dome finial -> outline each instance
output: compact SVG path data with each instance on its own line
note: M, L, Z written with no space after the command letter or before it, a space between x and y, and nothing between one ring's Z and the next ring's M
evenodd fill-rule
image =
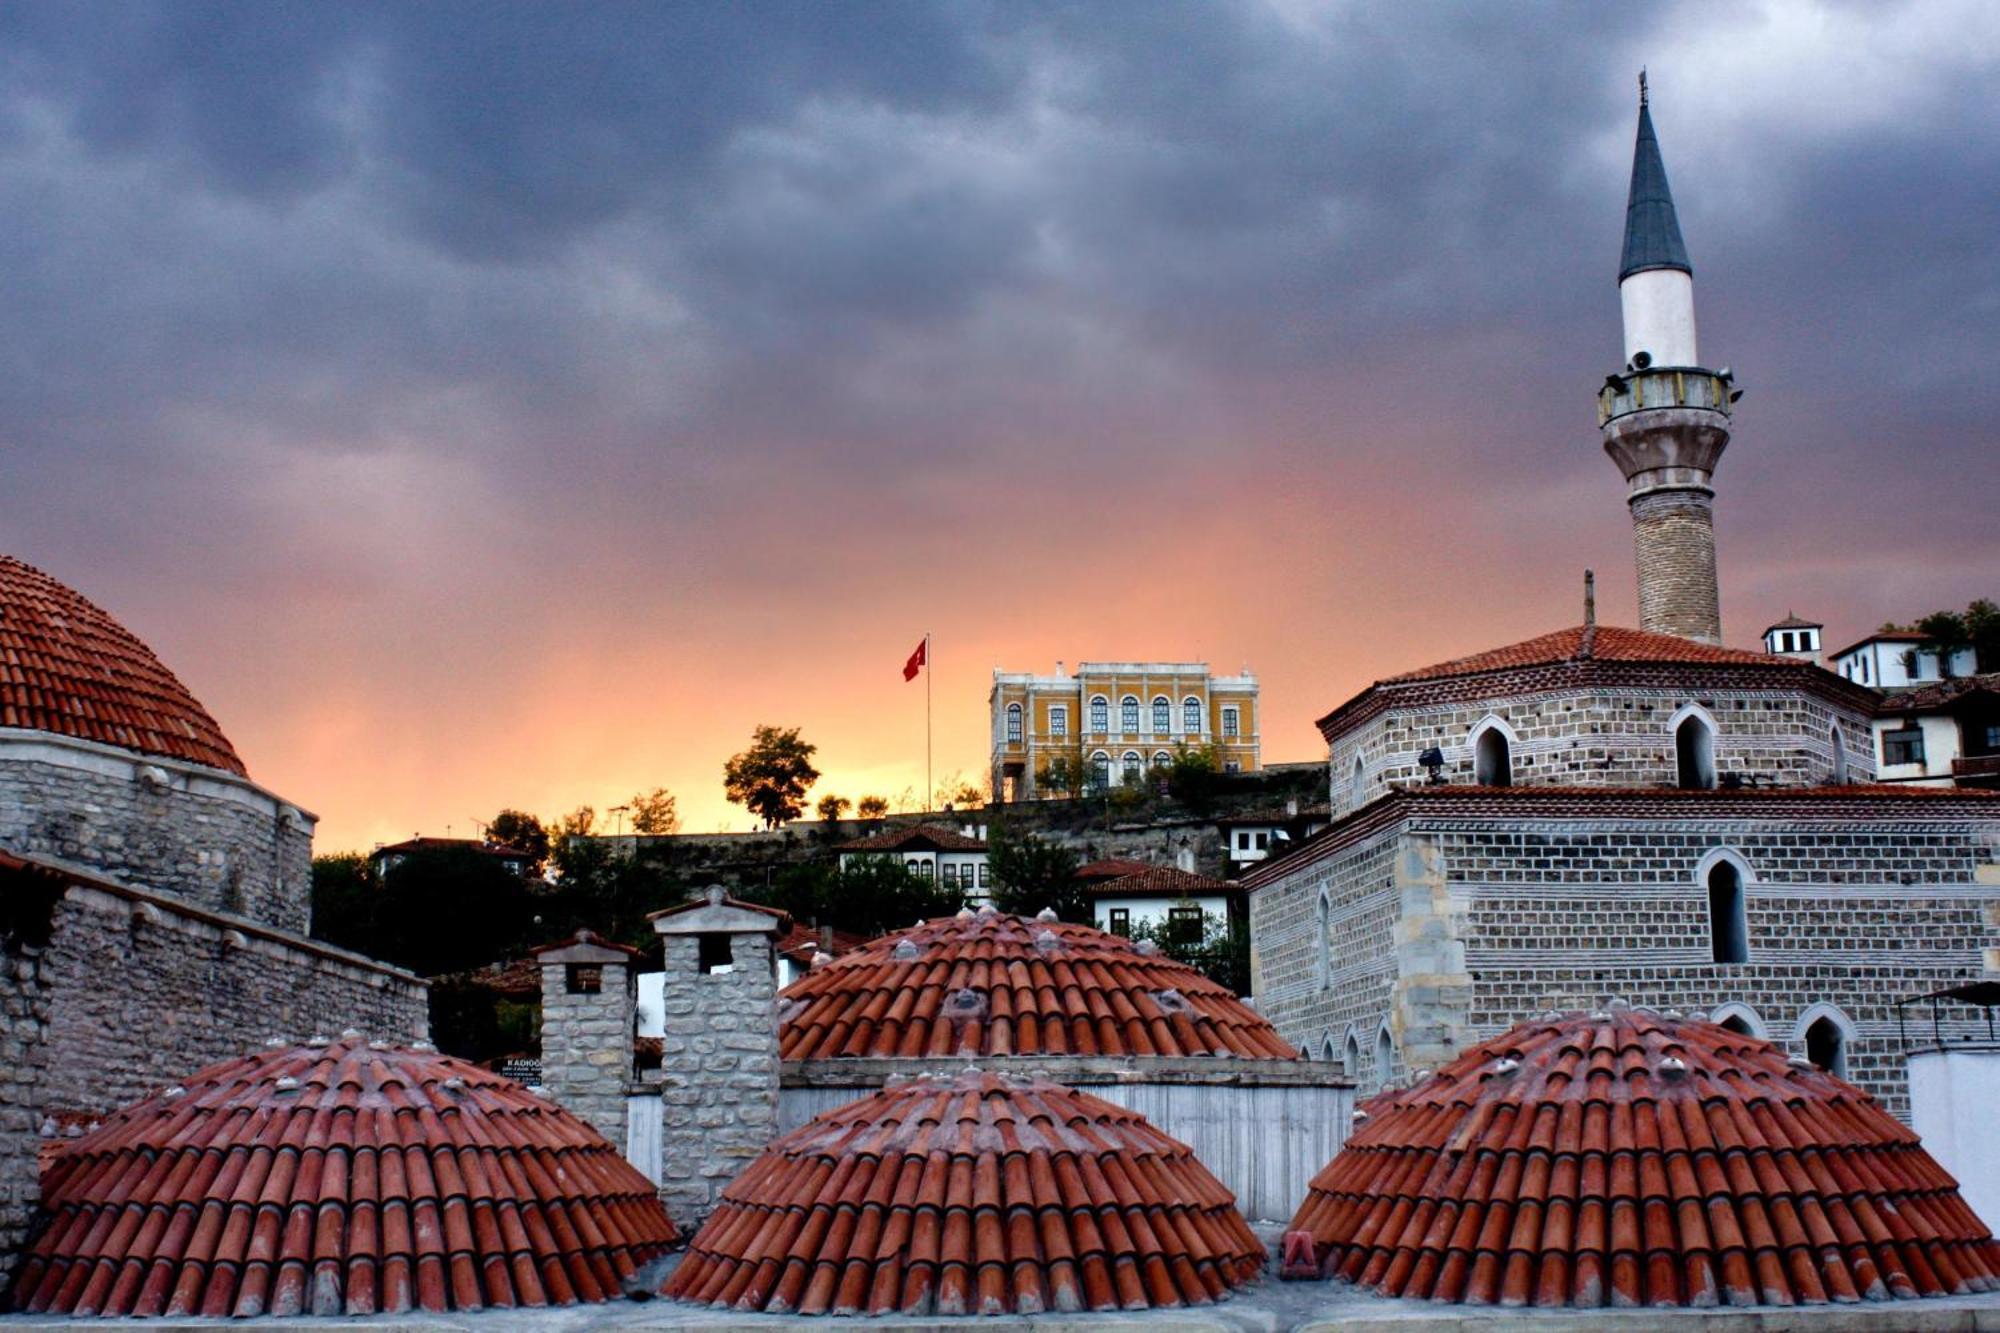
M1646 68L1642 66L1638 76L1639 102L1642 107L1649 105L1649 94Z

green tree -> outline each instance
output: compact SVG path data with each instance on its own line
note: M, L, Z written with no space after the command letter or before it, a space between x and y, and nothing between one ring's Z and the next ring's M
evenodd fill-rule
M580 806L557 820L550 830L550 862L558 879L578 872L587 865L594 865L599 859L608 859L610 852L594 840L595 809L589 806Z
M1079 754L1058 754L1045 762L1036 775L1037 789L1049 793L1058 793L1074 798L1084 794L1089 784L1089 770Z
M815 807L818 818L828 823L835 823L841 820L852 803L845 797L830 793L821 797Z
M656 787L650 792L633 794L629 802L633 833L638 835L651 836L667 836L678 832L681 826L675 797L664 787Z
M527 853L529 858L528 873L538 876L542 873L550 851L550 836L537 816L512 808L505 808L500 811L486 827L485 837L491 841L517 848Z
M537 941L536 905L527 881L505 869L499 860L468 847L411 853L386 874L378 897L373 955L426 976L466 970L511 957Z
M1215 747L1211 745L1188 746L1183 743L1175 752L1167 771L1168 793L1197 817L1205 817L1213 812L1222 784L1222 777Z
M993 881L993 901L1000 910L1031 915L1047 907L1065 921L1084 922L1091 920L1092 900L1076 876L1080 858L1072 848L1045 841L1031 833L1019 833L1004 824L993 827L989 841L989 864Z
M725 767L725 793L729 801L743 806L763 821L764 827L772 830L800 816L807 792L821 774L810 762L818 747L802 740L798 728L783 729L763 724L756 726L750 748L730 758Z
M1129 932L1133 941L1150 940L1163 955L1189 965L1240 995L1249 992L1249 940L1247 926L1212 912L1202 912L1200 930L1190 931L1176 925L1170 915L1160 919L1143 919ZM1196 906L1191 900L1184 900L1175 906L1186 908Z
M986 803L985 793L975 784L965 779L962 772L955 772L939 783L935 791L932 809L980 807Z
M1975 670L1979 672L2000 671L2000 606L1987 599L1976 599L1963 611L1937 611L1917 621L1914 630L1926 636L1929 647L1937 651L1941 675L1951 675L1951 656L1969 648L1975 653Z
M746 888L748 898L787 911L798 922L809 925L826 925L871 936L913 925L916 921L954 913L966 904L962 891L914 873L893 856L853 857L845 868L822 862L794 864L776 873L769 888Z
M315 938L371 956L376 956L377 905L378 891L371 860L358 852L341 852L313 857L311 868L312 932Z
M889 801L885 797L878 795L866 795L857 802L855 809L857 817L864 820L878 820L885 816L889 809Z

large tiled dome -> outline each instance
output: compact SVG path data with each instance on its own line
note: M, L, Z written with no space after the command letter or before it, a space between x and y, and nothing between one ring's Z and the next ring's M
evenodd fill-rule
M1263 1247L1239 1215L1230 1194L1179 1144L1127 1109L1050 1083L968 1072L955 1078L908 1081L827 1113L775 1142L728 1189L664 1289L668 1296L743 1311L810 1314L1031 1314L1048 1310L1139 1310L1210 1302L1257 1275L1265 1261Z
M1863 1092L1761 1040L1703 1021L1620 1008L1527 1023L1470 1050L1418 1085L1372 1098L1345 1149L1316 1178L1285 1239L1285 1276L1325 1273L1394 1296L1483 1304L1559 1306L1691 1306L1816 1303L1985 1291L2000 1285L2000 1248L1917 1138Z
M1270 1024L1225 988L1193 968L1119 936L1085 925L1011 915L987 909L927 921L818 966L780 993L780 1058L1008 1056L1016 1055L1297 1057Z
M96 605L43 572L12 557L0 556L0 727L38 730L192 762L244 776L245 766L212 717L143 642Z
M652 1186L588 1125L514 1082L432 1051L390 1048L351 1037L226 1061L121 1112L55 1154L42 1179L42 1208L13 1297L28 1312L74 1315L202 1317L363 1314L551 1305L617 1297L626 1278L677 1238Z

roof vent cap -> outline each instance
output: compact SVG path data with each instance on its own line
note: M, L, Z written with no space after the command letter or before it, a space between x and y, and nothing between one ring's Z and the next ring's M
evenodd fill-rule
M1356 1125L1366 1122L1369 1118L1369 1114L1366 1110L1357 1108L1352 1114L1352 1120Z
M1520 1061L1510 1057L1502 1057L1493 1064L1493 1072L1498 1076L1506 1076L1515 1073L1520 1067Z
M1183 1013L1190 1010L1191 1006L1181 993L1176 988L1167 988L1154 993L1155 1000L1162 1010L1168 1013Z
M349 1027L342 1030L340 1036L342 1041L358 1040L363 1035L359 1029L354 1027Z
M168 1088L163 1092L163 1097L170 1100L178 1099L187 1095L187 1090L184 1086L176 1085Z
M369 1050L376 1051L385 1051L390 1049L390 1043L382 1039L372 1039L367 1044Z
M435 1044L427 1040L421 1040L412 1044L411 1050L421 1053L434 1053L438 1050Z
M1149 957L1155 956L1158 952L1157 945L1151 940L1140 940L1135 947L1135 951L1142 956Z
M957 920L970 920L974 919L975 913L969 905L961 908L955 915Z
M295 1076L286 1075L278 1078L275 1082L275 1089L280 1092L295 1091L301 1086L299 1081Z
M1679 1077L1686 1074L1689 1068L1686 1061L1676 1056L1669 1055L1662 1059L1659 1066L1660 1072L1664 1075L1670 1077Z
M981 904L976 914L981 917L990 917L997 914L997 910L991 903Z
M448 1090L455 1091L462 1090L465 1086L465 1082L462 1077L454 1075L445 1079L442 1086Z
M316 1049L329 1047L332 1043L331 1039L323 1034L314 1034L304 1043L307 1047Z
M834 961L833 955L815 948L809 960L809 969L815 971L820 970L829 965Z
M291 1044L287 1038L281 1035L274 1035L264 1040L263 1045L268 1049L278 1049L286 1047Z
M922 949L912 940L906 937L899 941L892 952L892 957L897 961L913 961L921 957Z
M1062 940L1052 932L1043 930L1037 932L1034 937L1034 944L1037 950L1044 953L1054 952L1062 947Z
M1036 920L1040 922L1055 922L1059 920L1058 915L1052 907L1046 906L1036 914Z
M953 992L947 1002L947 1007L956 1015L972 1015L983 1011L985 1007L984 997L978 992L970 988L962 988Z
M1804 1056L1794 1055L1789 1058L1787 1062L1790 1067L1803 1070L1811 1070L1819 1068L1814 1062Z

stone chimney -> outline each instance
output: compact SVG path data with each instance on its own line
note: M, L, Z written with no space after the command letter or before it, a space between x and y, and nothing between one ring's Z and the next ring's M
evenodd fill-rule
M720 885L711 885L703 899L652 916L664 952L661 1165L660 1193L677 1225L691 1233L715 1207L723 1188L763 1150L777 1129L778 1061L775 940L789 924L784 913L727 898Z
M578 931L572 942L544 947L535 953L542 972L542 1084L556 1101L598 1130L621 1154L627 1151L628 1098L633 1082L637 951L603 943L588 929Z

